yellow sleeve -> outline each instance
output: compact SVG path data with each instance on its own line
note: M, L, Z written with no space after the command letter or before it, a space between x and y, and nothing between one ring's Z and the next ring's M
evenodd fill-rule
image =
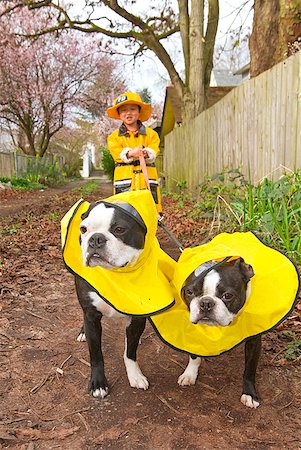
M152 129L147 127L146 130L147 134L146 135L145 143L144 146L150 148L155 151L157 157L160 152L159 146L160 142L159 136L157 132Z
M115 162L123 162L120 158L120 154L124 147L123 146L121 140L118 135L118 130L115 131L109 135L107 140L108 148Z

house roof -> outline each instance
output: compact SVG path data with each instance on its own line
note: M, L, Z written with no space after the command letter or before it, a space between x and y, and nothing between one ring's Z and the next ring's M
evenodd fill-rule
M249 72L250 70L250 62L246 64L240 68L235 72L234 71L234 75L242 75Z
M242 76L236 72L234 75L231 71L227 70L221 70L213 69L211 75L211 79L210 86L217 86L215 87L224 86L222 87L229 86L233 86L231 87L238 86L242 81Z
M174 87L171 86L166 88L166 92L162 116L162 122L161 129L160 138L165 136L173 130L176 124L180 124L182 122L181 107L181 103L177 95Z

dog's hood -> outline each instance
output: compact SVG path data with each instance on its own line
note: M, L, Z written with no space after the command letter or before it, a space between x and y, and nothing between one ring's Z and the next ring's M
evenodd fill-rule
M297 269L290 259L278 251L265 245L251 231L246 233L220 234L204 245L184 250L179 259L175 270L172 284L175 291L176 304L170 310L149 319L163 341L174 348L199 356L215 356L229 350L246 339L263 333L278 325L291 312L298 295L300 287L300 281ZM189 309L180 294L187 277L203 263L213 260L219 261L228 256L241 257L252 266L255 274L251 279L251 293L244 306L229 326L210 326L203 324L192 324L189 319Z
M126 267L109 270L98 267L85 267L82 260L82 251L79 243L81 215L88 210L90 203L83 200L78 201L68 212L61 221L63 255L64 261L68 270L86 280L99 294L104 300L119 312L130 315L151 315L165 310L174 304L173 292L170 287L170 282L173 276L175 261L162 251L156 238L157 224L157 210L151 194L148 190L141 190L117 194L100 201L122 209L140 223L144 223L147 230L144 249L135 265L131 267Z

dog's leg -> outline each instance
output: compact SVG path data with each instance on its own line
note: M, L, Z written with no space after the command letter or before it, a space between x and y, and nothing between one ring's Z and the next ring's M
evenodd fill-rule
M257 394L255 386L255 380L257 367L261 351L261 336L250 338L250 339L246 341L245 346L245 367L243 379L243 393L241 397L241 402L246 406L250 408L257 408L260 404L258 395Z
M89 385L89 389L93 396L103 398L109 393L108 384L104 372L104 363L101 345L101 332L102 334L101 320L102 314L100 313L93 307L93 311L89 310L84 312L84 328L90 354L91 372L91 376Z
M147 390L149 386L148 380L143 374L137 362L137 349L139 342L141 336L145 328L146 322L145 318L136 317L132 317L130 322L126 329L126 340L124 356L124 361L129 382L131 387Z
M192 354L189 358L189 362L184 372L179 376L178 380L178 384L181 386L185 386L194 385L196 381L198 374L199 367L201 362L201 358L193 355Z

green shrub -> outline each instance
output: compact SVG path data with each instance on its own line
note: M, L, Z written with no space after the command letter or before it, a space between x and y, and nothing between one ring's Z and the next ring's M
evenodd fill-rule
M268 244L282 251L295 260L297 264L301 264L301 170L285 173L277 182L266 178L261 182L255 185L246 180L239 170L231 169L207 178L204 182L199 185L199 200L193 202L194 207L188 215L196 220L211 221L209 236L223 232L246 231L253 231Z
M114 175L114 170L115 166L113 158L111 154L107 148L103 147L101 147L102 153L102 161L101 159L103 169L105 174L106 175L107 175L110 180L113 181Z
M11 186L15 189L22 190L33 190L45 188L45 185L35 181L31 181L27 179L23 178L19 178L13 177L11 179L6 177L0 177L0 182L7 183L11 182Z
M63 172L60 168L55 156L52 162L45 156L42 158L38 156L35 158L29 158L27 161L26 169L22 172L21 176L29 181L34 182L42 183L49 186L54 185L61 184L64 180L64 176Z
M284 173L280 179L274 182L266 178L256 186L249 185L245 191L243 200L230 204L235 212L241 215L242 221L242 228L244 231L251 230L257 232L269 244L283 251L298 262L301 262L301 170L294 172Z

